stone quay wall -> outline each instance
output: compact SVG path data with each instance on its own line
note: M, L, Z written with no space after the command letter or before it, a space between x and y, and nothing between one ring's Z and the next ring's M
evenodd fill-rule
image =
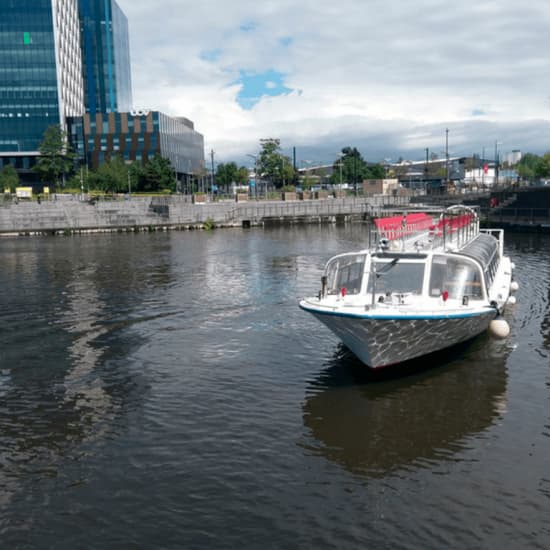
M103 200L91 201L68 196L46 201L6 201L0 204L0 235L70 234L74 233L171 229L193 229L207 227L245 227L275 222L288 223L320 223L368 216L387 205L405 206L404 197L332 198L304 201L253 201L238 203L231 201L208 202L201 204L194 204L185 197L127 197L120 200Z

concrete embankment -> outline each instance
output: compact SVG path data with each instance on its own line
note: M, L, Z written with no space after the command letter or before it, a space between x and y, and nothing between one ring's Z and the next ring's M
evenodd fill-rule
M361 219L386 205L406 205L403 197L379 197L313 200L309 201L259 201L240 203L229 201L211 202L203 204L193 204L182 197L132 197L125 200L101 200L93 203L88 201L65 197L50 201L6 202L0 206L0 235L34 235L67 234L93 232L161 230L168 229L194 229L206 227L248 227L258 225L306 223L335 223Z

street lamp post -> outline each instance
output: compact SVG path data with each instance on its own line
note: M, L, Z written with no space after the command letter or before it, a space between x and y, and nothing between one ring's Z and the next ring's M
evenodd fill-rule
M252 154L248 154L246 155L254 160L254 193L256 199L257 197L257 188L258 184L257 177L257 156Z
M343 163L342 161L343 153L339 152L340 153L337 153L338 158L339 176L339 188L340 192L342 190L343 180L342 167L343 169Z

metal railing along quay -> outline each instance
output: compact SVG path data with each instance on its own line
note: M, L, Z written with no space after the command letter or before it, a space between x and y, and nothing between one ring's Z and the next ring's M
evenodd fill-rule
M382 209L388 207L404 206L408 205L408 197L371 197L367 198L326 199L306 201L276 201L249 203L243 203L233 208L224 216L227 223L246 220L257 222L268 219L302 218L307 217L315 218L348 215L361 215L366 214L373 215Z
M550 225L550 208L525 208L505 207L496 209L483 209L482 214L483 218L488 222L496 222L520 225L531 225L535 224L542 225Z

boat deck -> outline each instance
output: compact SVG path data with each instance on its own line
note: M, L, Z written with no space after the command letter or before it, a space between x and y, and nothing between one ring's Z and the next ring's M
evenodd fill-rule
M426 213L415 212L394 216L374 219L376 234L376 244L379 249L386 250L408 252L418 252L432 250L441 250L445 251L458 250L470 243L480 233L479 220L479 215L472 207L457 206L446 210L437 217Z

